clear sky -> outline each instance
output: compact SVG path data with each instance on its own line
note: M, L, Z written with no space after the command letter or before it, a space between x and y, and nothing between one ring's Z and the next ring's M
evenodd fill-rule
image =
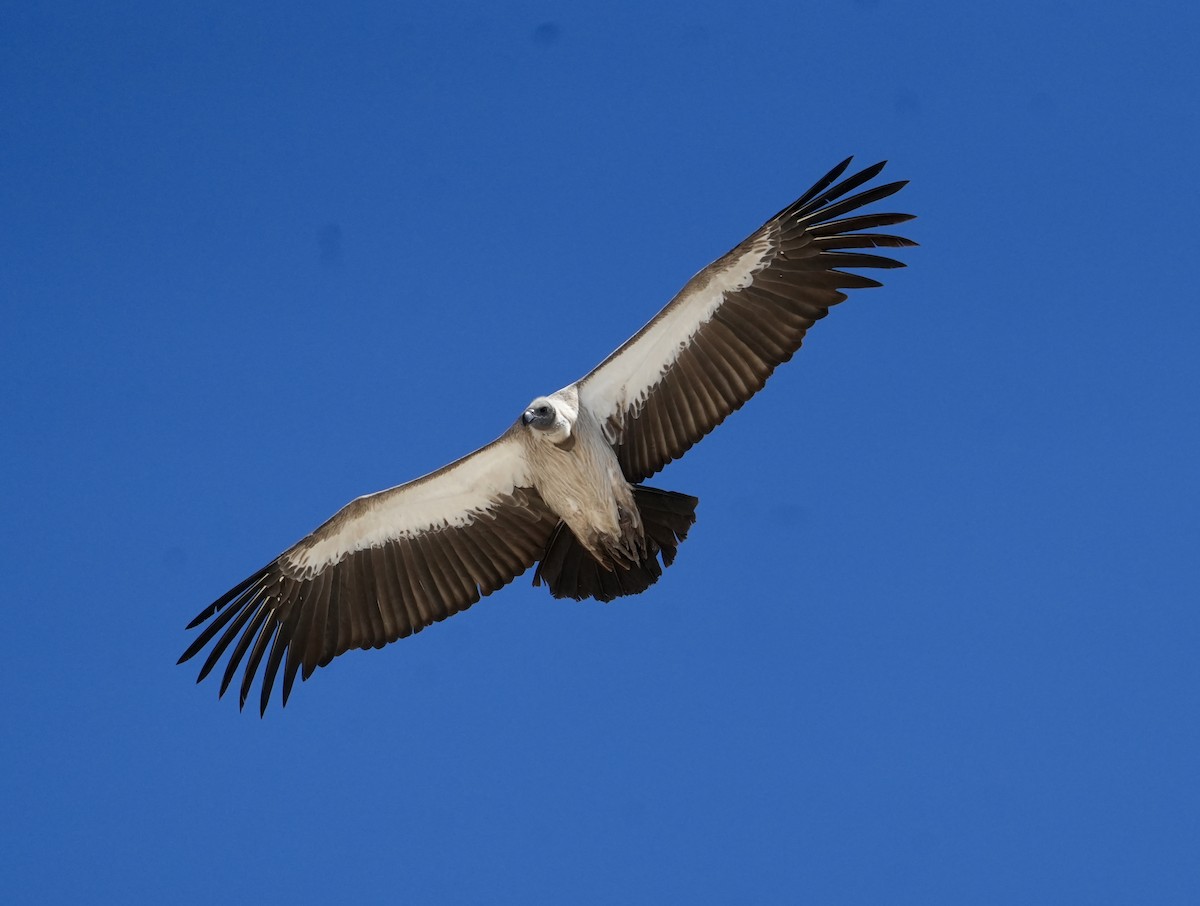
M809 903L1200 903L1200 302L1195 291L1200 13L1194 3L857 3L6 4L0 29L0 266L5 654L0 664L0 897L4 902ZM700 496L699 521L664 580L645 595L607 605L554 601L525 576L465 614L378 652L346 654L261 719L175 664L193 614L356 496L412 479L494 438L534 396L574 381L659 310L690 275L736 243L848 153L913 182L890 206L916 213L907 267L833 312L759 396L652 484Z

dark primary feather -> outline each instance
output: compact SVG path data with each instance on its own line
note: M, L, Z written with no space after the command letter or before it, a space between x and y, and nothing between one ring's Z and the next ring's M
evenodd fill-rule
M212 644L196 681L202 681L225 654L229 654L218 695L224 696L246 655L238 703L244 706L261 665L260 713L264 713L280 669L283 673L282 700L285 705L298 674L303 681L338 655L354 648L378 648L463 610L524 572L540 557L558 521L534 491L522 488L509 500L465 526L446 528L359 551L305 580L287 575L281 558L268 564L204 609L187 627L206 625L178 661L182 664Z
M844 290L880 286L880 282L846 269L904 267L903 263L888 257L854 250L915 246L911 240L891 234L863 232L912 220L912 215L886 212L845 215L895 194L906 182L892 182L849 195L881 172L884 161L837 182L851 161L843 160L795 202L784 209L732 251L696 275L671 304L681 303L693 292L701 292L712 276L734 263L766 234L771 239L774 256L743 290L728 292L712 318L702 325L646 397L611 415L609 422L624 475L630 482L642 482L685 452L761 389L778 364L788 361L800 347L807 330L846 297ZM593 371L620 364L618 354L638 342L650 324Z

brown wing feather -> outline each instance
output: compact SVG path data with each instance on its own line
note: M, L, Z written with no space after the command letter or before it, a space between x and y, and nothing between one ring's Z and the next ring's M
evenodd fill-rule
M279 668L283 669L282 702L286 704L297 673L304 679L339 655L354 648L378 648L468 608L528 569L539 557L558 521L532 489L519 489L504 502L467 525L449 527L352 553L308 579L290 577L281 556L215 601L192 621L189 629L208 623L179 660L183 663L213 643L196 681L203 680L227 652L231 655L219 691L224 696L246 651L254 645L243 675L239 704L244 707L258 666L263 666L259 712L265 712Z
M891 213L844 215L896 193L906 182L889 183L847 196L882 171L883 162L837 182L850 163L848 158L732 251L696 275L678 296L649 324L580 382L581 393L612 439L626 479L640 483L685 452L761 389L777 365L789 360L800 347L807 330L847 296L843 290L880 286L876 280L847 272L842 268L895 268L904 264L891 258L847 250L916 245L904 237L864 231L912 220L911 215ZM752 266L751 275L734 289L721 289L720 276ZM671 318L693 333L664 340L662 324ZM692 323L682 310L690 305L700 312ZM660 363L646 358L656 354L664 358Z

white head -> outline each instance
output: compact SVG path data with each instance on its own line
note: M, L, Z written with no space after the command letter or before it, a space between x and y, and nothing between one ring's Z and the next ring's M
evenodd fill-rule
M578 411L571 405L569 400L562 398L561 391L550 397L539 397L532 401L521 416L521 423L532 435L561 447L568 447L573 441L572 434Z

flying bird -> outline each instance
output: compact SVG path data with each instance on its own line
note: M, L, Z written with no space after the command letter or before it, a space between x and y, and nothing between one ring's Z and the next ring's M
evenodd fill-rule
M196 681L203 680L227 653L219 694L223 697L244 661L239 698L243 708L261 666L260 714L265 713L278 672L283 668L282 701L285 705L298 674L305 680L345 651L381 647L468 608L537 564L532 584L547 586L553 597L604 601L643 592L659 579L694 522L698 498L641 484L680 456L762 388L776 366L792 358L812 324L847 297L844 290L881 286L880 282L844 269L901 267L901 262L863 250L916 245L907 238L871 231L913 219L906 213L860 213L861 208L897 193L907 182L891 182L851 194L882 172L882 162L845 178L848 158L727 254L697 273L662 311L583 379L531 402L503 435L475 452L419 479L352 501L321 526L208 606L187 627L204 627L178 661L185 662L212 644Z

